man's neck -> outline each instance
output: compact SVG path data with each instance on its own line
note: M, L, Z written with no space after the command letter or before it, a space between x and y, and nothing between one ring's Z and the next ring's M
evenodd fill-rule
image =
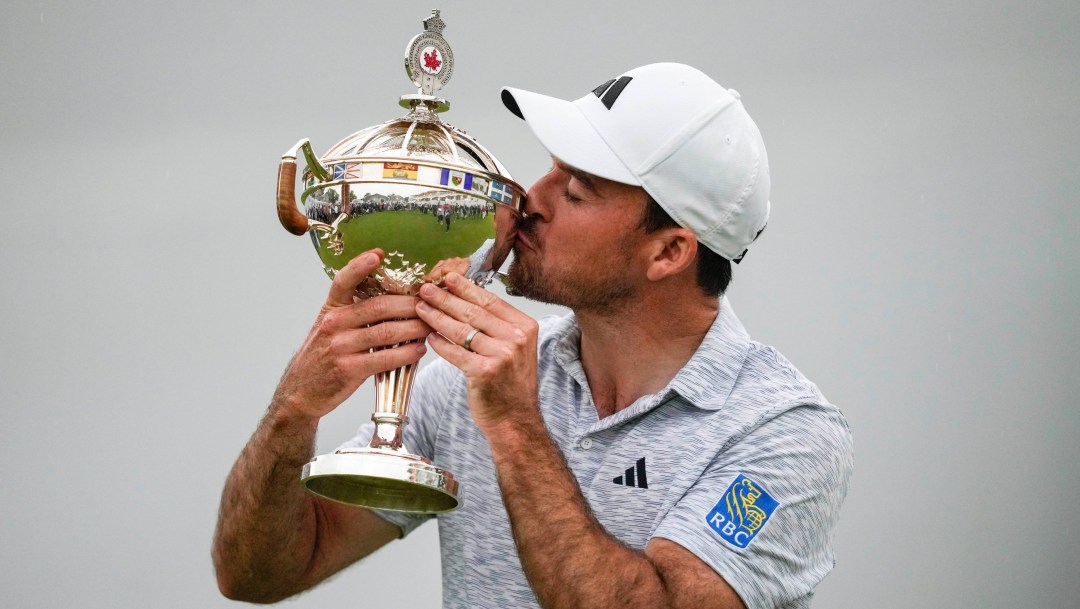
M575 311L581 331L581 362L589 383L598 418L602 419L629 406L639 398L662 390L694 354L718 314L719 299L702 296L698 290L682 298L669 293L640 298L630 298L616 310L601 312Z

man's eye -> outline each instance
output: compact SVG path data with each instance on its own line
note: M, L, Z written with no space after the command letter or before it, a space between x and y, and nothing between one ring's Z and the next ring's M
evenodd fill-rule
M570 202L574 203L578 203L582 201L582 199L573 195L572 195L568 190L564 192L564 197Z

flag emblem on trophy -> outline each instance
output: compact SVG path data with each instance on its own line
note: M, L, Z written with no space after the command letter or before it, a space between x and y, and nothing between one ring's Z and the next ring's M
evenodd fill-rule
M413 163L391 162L383 162L383 178L398 179L417 180L418 165Z
M337 163L332 166L332 180L358 179L360 177L357 172L358 169L358 165L354 163Z
M512 188L507 184L494 180L491 182L489 196L498 202L508 204L512 202L513 196Z
M457 188L462 188L466 190L471 190L473 177L470 173L452 170L443 167L441 177L440 184Z

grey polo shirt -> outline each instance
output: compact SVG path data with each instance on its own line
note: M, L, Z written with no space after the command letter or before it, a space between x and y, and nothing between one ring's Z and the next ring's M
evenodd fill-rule
M579 356L579 329L573 316L542 319L539 344L539 390L541 411L552 438L562 452L594 514L607 532L630 548L642 551L653 537L665 538L680 544L714 568L740 595L747 607L807 607L815 587L834 565L831 539L852 470L852 438L842 413L773 348L751 341L725 298L715 321L692 358L662 391L642 397L627 408L599 421ZM539 607L521 569L487 441L469 416L465 377L449 363L438 360L419 371L405 432L406 448L450 470L462 483L462 506L455 512L438 516L442 556L444 608ZM379 512L407 534L429 517ZM368 423L347 446L364 446L371 439L372 425Z

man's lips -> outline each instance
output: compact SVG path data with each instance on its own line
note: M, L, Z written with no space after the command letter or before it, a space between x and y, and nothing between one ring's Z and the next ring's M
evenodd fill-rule
M530 236L525 232L519 229L516 233L516 244L520 245L532 251L536 251L536 247L534 242Z

